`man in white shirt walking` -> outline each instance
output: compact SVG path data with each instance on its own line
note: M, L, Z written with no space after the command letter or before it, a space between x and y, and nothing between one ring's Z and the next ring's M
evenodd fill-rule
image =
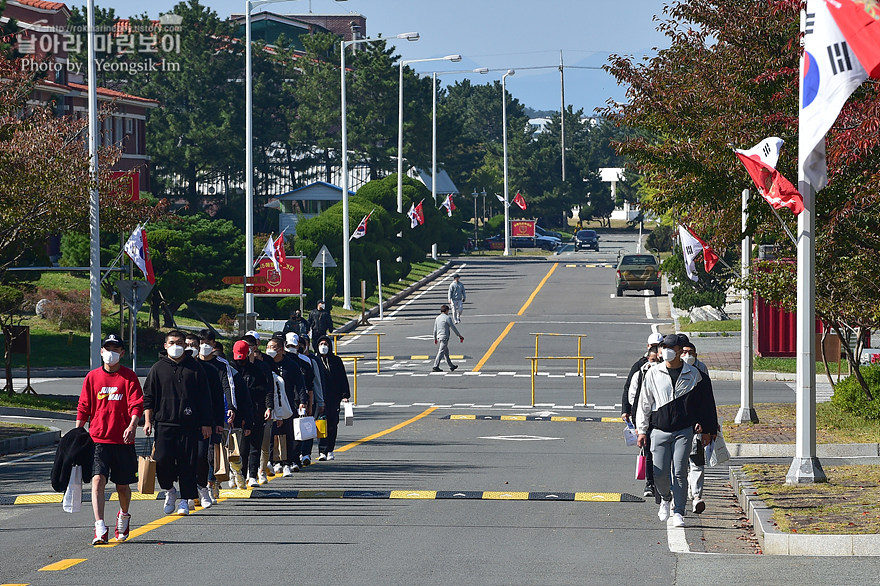
M465 287L460 281L460 275L457 273L453 275L453 280L448 289L448 299L453 313L452 317L455 324L461 323L461 317L463 304L466 300L466 294Z
M449 343L450 331L454 332L463 344L464 338L457 329L454 324L452 319L449 315L449 307L446 303L441 306L441 312L435 320L433 331L434 343L440 345L432 369L433 372L441 372L440 365L441 357L445 359L451 371L457 370L457 365L453 364L450 358L448 344Z

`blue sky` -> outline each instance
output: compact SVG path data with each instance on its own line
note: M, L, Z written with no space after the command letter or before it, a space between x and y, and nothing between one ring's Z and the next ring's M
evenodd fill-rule
M524 104L535 109L560 109L559 69L522 69L528 67L557 66L562 49L566 66L601 67L611 53L640 56L653 54L654 48L668 46L667 38L657 32L654 18L670 0L627 0L612 2L593 0L549 0L527 2L519 0L350 0L343 2L328 0L297 0L263 6L257 9L290 14L311 12L336 14L351 12L364 15L367 20L367 35L389 35L416 30L422 36L418 42L398 41L398 50L404 59L429 58L458 53L464 57L461 63L425 63L412 65L419 72L486 67L493 69L519 69L507 82L507 89ZM600 70L570 68L565 71L565 102L590 113L609 99L624 100L624 92L609 75ZM146 11L153 18L174 8L175 0L154 0L147 5L141 0L95 0L100 7L115 9L118 16L125 17ZM201 0L222 17L245 11L245 0ZM501 71L473 77L476 84L500 78ZM446 76L446 83L454 82L455 76ZM69 5L80 5L74 0Z

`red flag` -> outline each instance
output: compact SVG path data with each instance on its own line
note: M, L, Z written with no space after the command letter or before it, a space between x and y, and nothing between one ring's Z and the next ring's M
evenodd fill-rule
M448 194L446 198L443 202L440 207L447 210L448 217L452 217L452 213L456 208L453 202L453 194Z
M513 198L513 203L514 203L520 207L521 209L525 211L527 207L526 203L523 197L520 192L517 192L517 193L514 199Z
M415 229L414 228L419 225L421 225L425 222L422 206L424 199L417 204L412 204L410 210L407 214L411 220L411 228Z
M702 251L706 273L710 272L719 259L718 255L703 241L687 228L683 225L679 225L679 237L681 244L688 276L692 280L697 282L698 278L695 267L695 259Z
M880 4L875 0L834 0L826 1L826 5L833 18L848 44L870 77L875 78L880 78Z
M367 223L372 214L374 210L370 210L372 211L364 217L350 237L350 241L352 239L360 238L366 235Z
M136 265L144 274L148 282L153 285L156 282L148 249L146 231L139 225L133 232L127 241L124 246L124 250Z
M284 235L283 233L274 241L275 251L275 255L279 263L283 263L286 259L286 254L284 246Z
M797 215L804 210L803 198L794 186L775 169L779 154L779 149L784 141L776 137L769 137L748 151L734 150L737 156L745 166L761 195L774 209L787 208Z

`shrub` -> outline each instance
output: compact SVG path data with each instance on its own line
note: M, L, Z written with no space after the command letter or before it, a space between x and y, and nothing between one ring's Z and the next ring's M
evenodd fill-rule
M672 240L673 230L672 226L662 225L662 224L655 227L647 237L646 240L646 244L647 248L661 252L672 251L673 239Z
M0 285L0 312L16 311L20 307L24 299L22 291L17 288L4 285Z
M844 410L870 420L880 420L880 363L869 366L861 367L860 371L874 398L873 402L869 401L866 397L863 389L854 375L849 376L834 386L834 393L831 399L832 404Z
M35 292L35 300L45 299L49 301L44 314L46 320L55 324L59 330L65 330L90 331L90 306L89 291L62 291L40 288Z

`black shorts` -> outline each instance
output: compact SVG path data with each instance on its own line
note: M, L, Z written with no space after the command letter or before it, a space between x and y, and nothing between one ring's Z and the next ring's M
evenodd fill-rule
M103 476L118 485L129 485L137 482L137 472L138 468L137 457L134 444L112 444L95 442L93 474Z

